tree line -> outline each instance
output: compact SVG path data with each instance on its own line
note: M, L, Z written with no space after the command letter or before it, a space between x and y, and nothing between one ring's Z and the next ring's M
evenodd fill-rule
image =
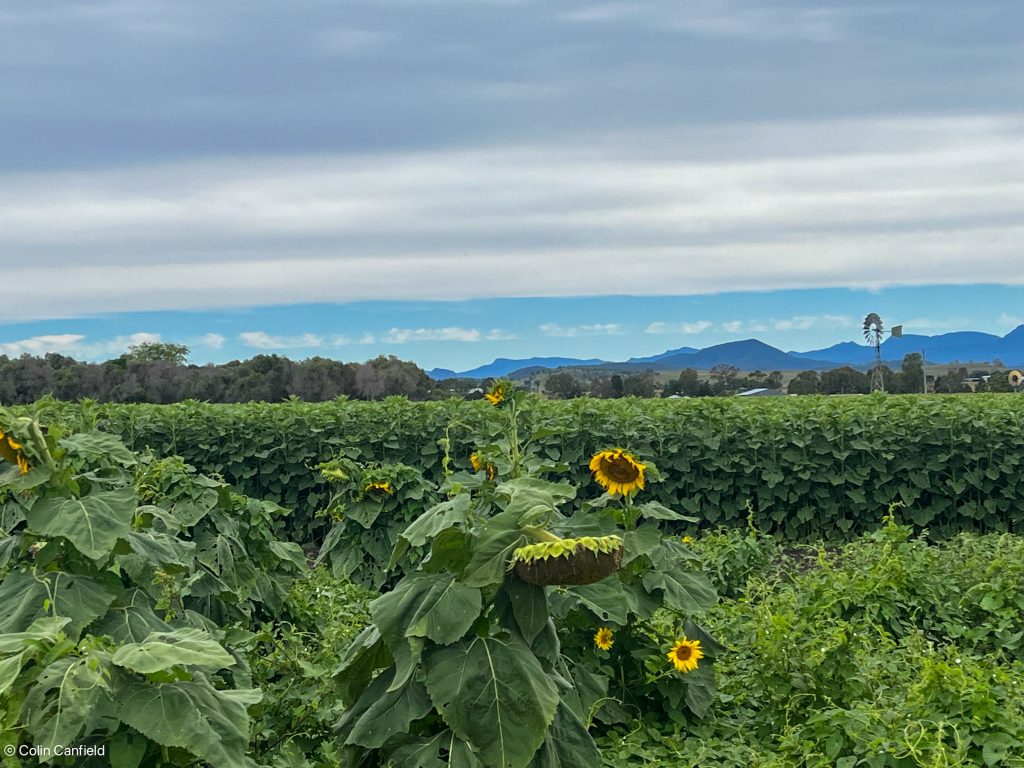
M661 384L653 372L602 374L588 376L585 368L558 371L539 382L541 390L553 399L567 399L584 395L600 398L678 396L689 397L727 396L758 388L777 390L796 395L821 394L826 395L849 394L866 394L870 392L871 374L849 366L841 366L825 371L801 371L783 388L784 374L779 371L742 373L733 365L717 365L704 377L693 368L683 369L676 378ZM969 370L964 365L937 376L925 374L922 357L919 353L911 353L905 357L899 370L882 365L882 377L886 393L902 394L930 392L949 394L963 392L1007 392L1011 390L1002 361L993 361L994 370L984 369Z
M434 383L417 364L384 355L364 363L341 362L319 356L298 362L278 355L258 355L250 359L217 365L191 365L187 363L188 348L176 344L150 343L131 348L127 354L102 363L81 362L58 353L37 357L26 355L15 358L0 355L0 404L29 404L47 395L64 400L92 399L103 402L142 403L171 403L191 399L221 403L257 401L277 402L294 396L309 402L330 400L341 396L370 400L399 394L414 400L430 399Z
M309 402L328 401L342 396L370 401L398 394L417 401L455 396L479 397L488 383L472 379L431 380L418 365L385 355L363 363L345 362L319 357L296 361L277 355L258 355L247 360L201 366L188 364L188 347L166 343L148 343L131 348L125 355L100 363L86 363L54 352L41 357L25 355L15 358L0 355L0 404L28 404L48 395L63 400L91 399L103 402L172 403L190 399L221 403L259 401L276 402L293 397ZM718 365L704 378L694 369L684 369L673 379L662 383L653 371L630 373L590 372L586 369L562 370L527 380L524 386L556 400L588 395L599 398L688 396L692 397L725 396L756 388L783 390L782 371L741 373L734 365ZM790 394L862 394L870 392L870 374L846 365L829 371L801 371L784 389ZM985 380L990 371L960 367L927 379L929 392L1009 391L1006 373L997 362L995 374ZM887 393L921 393L926 383L920 355L908 354L899 371L883 365L883 378Z

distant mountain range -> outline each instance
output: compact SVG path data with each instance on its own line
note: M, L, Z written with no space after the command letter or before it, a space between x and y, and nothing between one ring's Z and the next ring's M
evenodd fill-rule
M721 364L733 365L742 371L803 370L824 370L844 365L863 368L872 364L875 355L871 347L847 341L824 349L785 352L754 338L699 349L685 347L669 350L657 355L630 359L624 362L560 357L539 357L523 359L498 358L492 363L461 372L437 368L427 373L436 380L460 377L481 379L495 377L522 378L542 370L569 367L603 367L625 372L692 369L706 370ZM969 331L948 333L933 336L911 335L887 339L882 345L882 359L891 367L900 365L905 355L916 352L923 353L929 364L970 363L990 363L997 359L1012 367L1024 367L1024 324L1004 336Z

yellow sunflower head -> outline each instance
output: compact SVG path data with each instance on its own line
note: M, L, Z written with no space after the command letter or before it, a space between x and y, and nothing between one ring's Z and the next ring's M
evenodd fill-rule
M682 537L682 542L687 545L691 545L691 546L695 543L693 538L691 536L687 535Z
M591 470L597 483L603 487L609 494L616 495L629 496L644 488L645 478L645 465L637 460L634 456L620 449L601 451L594 455L588 465Z
M684 673L697 669L700 659L704 658L704 654L700 647L700 640L690 640L684 635L681 639L677 640L667 655L677 671Z
M509 393L509 386L507 382L503 381L497 381L488 392L483 395L491 405L496 407L506 400Z
M496 470L493 464L485 461L477 451L470 455L470 461L473 471L476 472L485 471L488 480L493 480L496 475Z
M383 495L394 495L394 490L390 482L386 481L376 481L370 483L365 486L364 491L365 494Z
M31 467L27 459L22 450L23 446L10 435L0 429L0 458L10 463L18 466L20 475L25 475L30 471Z
M609 651L614 644L613 635L613 631L607 627L600 627L594 636L594 642L597 648L603 651Z

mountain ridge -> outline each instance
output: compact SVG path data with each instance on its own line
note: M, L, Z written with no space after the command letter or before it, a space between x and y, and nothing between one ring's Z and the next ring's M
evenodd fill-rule
M845 365L856 367L872 365L874 358L873 347L848 341L820 349L786 352L757 339L746 339L702 348L682 347L645 357L634 357L622 362L594 358L584 359L567 357L497 358L491 363L458 373L449 369L435 368L427 374L437 380L457 377L481 379L514 375L527 369L531 374L538 370L574 367L612 366L621 371L675 370L685 368L708 369L720 364L733 365L742 370L824 370ZM928 364L990 364L997 359L1010 367L1024 367L1024 323L1003 336L975 331L955 331L932 336L913 334L888 338L881 346L883 362L891 366L899 366L906 354L923 352Z

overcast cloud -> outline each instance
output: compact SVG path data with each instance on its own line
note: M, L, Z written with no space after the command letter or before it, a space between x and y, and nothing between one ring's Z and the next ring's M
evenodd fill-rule
M541 3L524 0L401 2L122 0L91 2L8 0L0 5L0 264L4 288L0 320L69 316L98 312L231 307L325 301L627 294L700 294L729 290L934 283L1024 283L1020 246L1024 232L1024 10L1018 0L966 3L956 0L785 2L722 0ZM392 340L487 339L503 332L454 328L395 329ZM320 347L340 340L252 331L253 348Z

